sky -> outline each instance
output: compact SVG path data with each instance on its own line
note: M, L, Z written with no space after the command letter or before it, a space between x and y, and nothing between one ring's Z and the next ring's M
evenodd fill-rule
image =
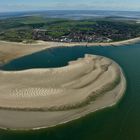
M0 0L0 12L18 11L26 11L43 10L107 10L124 11L140 11L140 0Z

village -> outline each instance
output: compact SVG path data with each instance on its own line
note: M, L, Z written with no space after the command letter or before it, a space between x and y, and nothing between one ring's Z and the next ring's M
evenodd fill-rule
M88 33L84 34L80 32L73 32L67 35L58 37L53 37L48 34L49 31L48 30L40 29L34 29L33 32L33 39L36 40L50 41L61 42L69 42L67 43L72 42L110 42L113 40L107 37L97 35L93 33L94 34Z

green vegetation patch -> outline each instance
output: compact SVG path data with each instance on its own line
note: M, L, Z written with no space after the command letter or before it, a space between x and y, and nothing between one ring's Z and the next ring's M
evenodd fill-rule
M125 21L121 20L121 21L109 19L81 20L59 19L45 18L38 16L26 16L24 17L12 18L0 20L0 39L3 40L14 41L21 42L27 40L35 40L56 41L66 41L75 42L79 41L86 42L97 42L116 41L124 40L128 39L138 37L140 36L140 24L136 24L136 22L129 21Z

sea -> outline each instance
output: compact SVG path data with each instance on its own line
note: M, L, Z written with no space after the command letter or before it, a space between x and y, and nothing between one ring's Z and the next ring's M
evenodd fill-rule
M59 18L76 19L74 20L81 19L85 19L102 18L115 18L132 19L140 19L140 11L113 11L97 10L47 10L45 11L33 11L11 12L6 12L0 13L0 19L11 18L16 17L33 16L42 16L46 18Z

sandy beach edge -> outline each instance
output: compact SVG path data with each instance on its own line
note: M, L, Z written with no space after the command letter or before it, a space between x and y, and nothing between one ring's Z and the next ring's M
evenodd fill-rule
M42 41L35 44L31 44L31 46L42 45L46 46L44 49L44 47L36 51L41 51L41 50L50 48L54 47L65 46L69 46L67 47L71 46L71 47L84 45L85 47L85 45L88 46L111 46L112 44L117 46L134 43L139 42L140 42L140 38L137 38L133 39L119 42L107 43L87 43L89 44L85 43L70 43L72 44L66 43L58 43L58 44L55 42L42 42ZM90 112L84 115L76 117L77 118L67 120L67 121L62 122L56 125L54 125L47 127L40 127L28 129L21 129L22 131L25 130L23 131L28 130L26 131L32 130L36 130L49 128L64 124L72 121L75 120L79 119L86 116L87 114L102 110L102 109L107 108L109 108L117 104L118 104L118 103L123 96L125 92L126 88L126 81L125 77L122 77L123 81L124 79L123 85L124 83L123 95L121 94L118 95L117 100L118 101L114 101L112 104L99 108L98 108L92 112ZM16 129L6 128L0 127L0 129L9 130L18 130L20 129ZM28 44L16 43L12 43L13 44L19 45L20 44L25 46ZM8 43L12 44L11 43L11 42L0 41L0 43L3 42L4 44L6 43L10 44ZM123 76L123 74L124 74L122 69L120 68ZM26 53L25 54L26 56Z
M117 97L117 101L115 103L115 100L112 104L99 108L98 108L92 112L88 112L88 113L82 116L77 117L77 118L65 121L56 125L53 125L49 127L39 127L26 130L27 129L23 129L24 131L33 130L47 129L55 127L61 125L65 125L63 124L69 123L73 121L75 121L82 118L87 116L88 115L92 113L97 113L95 112L102 111L104 109L108 109L118 104L119 104L119 103L121 100L125 95L125 94L127 87L127 82L125 76L125 75L122 69L118 64L114 62L115 64L119 66L120 70L121 70L122 76L121 75L123 82L123 90L122 88L123 91L121 95L120 93ZM10 129L13 130L17 130L15 129Z
M16 59L23 56L28 55L41 51L48 49L54 48L69 47L74 47L79 46L88 47L97 46L102 47L106 47L110 46L115 47L129 45L133 44L138 43L140 42L140 37L137 37L135 38L122 41L113 42L103 43L96 43L76 42L67 43L63 42L53 42L43 41L39 40L34 43L28 43L16 42L12 42L4 41L0 40L0 65L4 64L14 59ZM3 53L5 54L5 58L1 58L1 53Z
M124 96L126 91L127 86L127 82L125 76L125 75L121 67L115 62L113 62L117 65L118 65L122 74L121 76L122 80L123 87L122 88L120 92L117 96L117 97L112 103L112 104L97 108L96 109L92 111L88 111L87 113L83 115L79 115L74 118L70 119L66 121L64 121L55 125L52 125L48 127L48 126L37 127L24 129L25 128L21 129L23 128L19 129L9 128L4 127L0 127L0 129L4 130L13 131L36 131L42 129L47 129L62 125L67 124L65 123L69 123L73 121L76 121L82 118L87 116L88 115L92 113L96 113L96 112L104 110L102 109L106 109L113 108L111 107L118 105L116 104L120 104L119 103Z
M69 42L71 43L65 42L60 42L46 41L38 40L34 43L30 43L14 42L0 40L0 43L9 44L9 43L13 45L22 45L24 46L29 45L33 46L42 45L48 45L48 48L52 47L67 46L67 47L72 46L116 46L127 45L140 42L140 37L136 37L136 38L129 39L120 41L108 42L95 43L94 41L93 43L87 42Z

